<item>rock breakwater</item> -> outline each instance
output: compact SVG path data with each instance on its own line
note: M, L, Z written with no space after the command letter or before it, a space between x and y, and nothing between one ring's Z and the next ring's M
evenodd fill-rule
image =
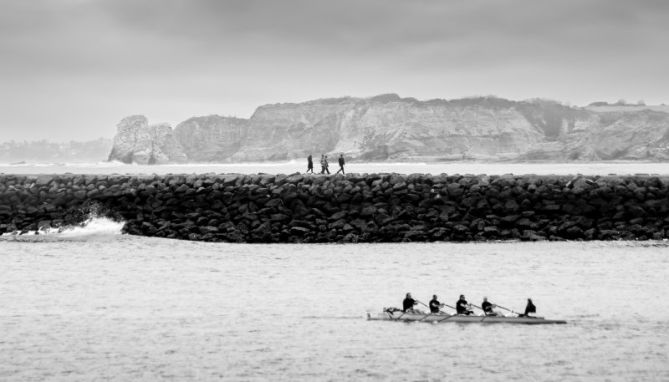
M355 174L344 177L315 175L251 175L225 174L147 176L111 175L68 175L30 176L0 175L0 233L21 232L82 223L93 210L102 215L125 221L124 231L130 234L192 240L259 243L334 242L469 241L504 240L633 240L664 239L669 237L669 178L642 175L623 177L528 176Z

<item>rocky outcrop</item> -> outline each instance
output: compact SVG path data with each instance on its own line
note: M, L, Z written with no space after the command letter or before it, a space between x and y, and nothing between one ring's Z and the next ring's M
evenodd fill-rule
M367 98L348 97L295 103L260 106L249 120L214 116L193 118L177 125L175 136L189 161L204 162L282 160L305 157L310 154L344 153L349 158L365 160L451 160L472 159L495 160L636 160L640 159L663 160L669 158L669 113L660 110L638 109L603 111L598 109L569 107L552 101L538 100L518 102L492 97L421 101L390 94ZM133 120L119 124L119 136L130 125L141 122ZM119 140L119 145L125 145L130 136ZM170 161L183 160L174 158L167 154L163 157ZM142 149L137 157L144 158L146 149ZM115 152L128 153L126 149L117 149L115 144ZM116 154L114 158L126 158Z
M0 232L20 232L83 222L90 210L125 221L125 232L137 235L208 241L279 243L312 242L480 241L495 240L640 240L669 238L669 179L649 176L622 177L520 176L403 175L393 174L348 175L344 177L289 175L227 175L112 176L85 176L81 175L31 176L0 175Z
M633 160L646 159L669 160L669 114L650 110L642 110L640 111L623 113L617 112L601 113L596 115L597 123L595 129L586 129L581 139L577 141L570 153L572 158L579 159L582 155L588 159L603 160L622 159Z
M174 132L176 140L180 143L186 155L190 161L203 162L217 162L226 161L240 149L247 138L248 120L236 118L211 115L211 116L191 118L177 125Z
M175 138L171 127L166 124L149 125L146 117L139 115L123 118L117 126L117 133L115 137L112 149L108 159L110 160L117 160L126 163L151 164L158 164L174 162L185 162L187 158L180 145Z

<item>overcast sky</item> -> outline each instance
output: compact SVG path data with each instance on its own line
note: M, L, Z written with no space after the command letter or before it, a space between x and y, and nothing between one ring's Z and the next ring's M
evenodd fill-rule
M130 114L145 114L153 122L177 123L195 115L221 114L248 117L259 104L282 102L298 102L318 98L344 96L368 96L392 92L421 99L495 95L512 99L550 98L578 105L600 100L615 101L622 98L632 102L669 103L669 0L614 1L610 0L263 0L0 0L0 141L29 139L80 140L114 136L117 121Z

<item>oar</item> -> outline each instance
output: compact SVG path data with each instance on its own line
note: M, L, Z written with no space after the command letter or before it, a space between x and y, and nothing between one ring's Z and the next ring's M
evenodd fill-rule
M481 310L483 312L484 316L488 316L489 314L481 307L474 304L469 304L472 306L476 308ZM495 313L494 315L496 315Z
M454 307L447 304L441 304L447 307L456 311L458 310Z
M484 312L485 315L485 311L483 310L484 309L474 304L468 304L470 305L478 309L479 309Z
M415 300L415 301L424 306L428 308L429 310L430 308L430 307L424 303L418 300Z
M429 309L429 313L428 313L422 318L418 321L421 321L425 319L433 314L431 311L430 307L424 303L418 300L413 300L424 306L428 308Z
M504 307L496 304L497 307L512 313L518 315L522 315L519 313Z
M429 309L431 308L427 305L421 302L422 301L414 300L417 302L421 304ZM449 305L445 304L440 304L445 306L447 307L457 311L457 309ZM445 313L444 311L443 313ZM441 309L440 310L441 312Z

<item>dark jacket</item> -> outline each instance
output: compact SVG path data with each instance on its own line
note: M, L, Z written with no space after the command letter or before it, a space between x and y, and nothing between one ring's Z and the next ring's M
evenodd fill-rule
M464 314L468 312L469 312L468 307L467 308L468 302L465 300L461 300L459 299L456 303L456 310L457 314Z
M530 313L536 313L536 308L532 301L528 301L527 305L526 306L524 315L528 315Z
M345 162L344 158L340 156L338 160L338 162L340 166L344 166Z
M482 310L486 313L493 313L492 306L493 304L488 301L484 301L481 305Z
M403 302L403 311L405 312L410 309L413 309L413 306L416 305L416 301L414 299L410 298L405 298Z
M436 299L432 299L429 303L430 311L432 313L438 313L440 310L441 303L437 300Z

